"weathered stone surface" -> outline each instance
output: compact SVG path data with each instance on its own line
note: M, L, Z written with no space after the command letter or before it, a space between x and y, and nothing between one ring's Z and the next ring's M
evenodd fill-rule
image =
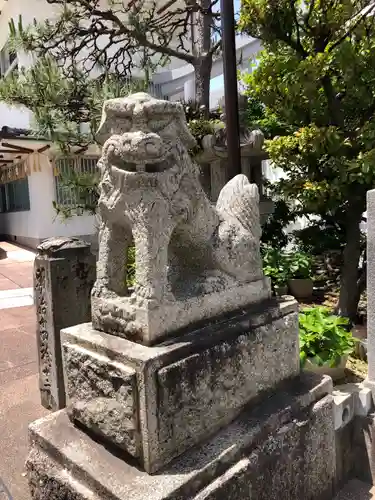
M331 416L332 408L332 398L328 396L313 407L308 419L303 418L303 411L294 422L286 422L276 433L269 436L253 450L249 457L242 459L198 495L194 500L216 500L259 499L276 500L281 498L290 499L310 499L332 500L335 473L334 452L333 446L334 440L334 433ZM332 461L327 460L328 456Z
M106 441L116 445L135 457L139 456L140 451L136 379L136 372L131 368L110 359L103 354L98 354L81 346L73 345L68 342L63 344L64 356L64 365L69 414L72 420L80 422L92 432Z
M241 335L232 337L200 352L191 355L161 369L157 373L158 429L159 444L158 449L160 456L174 454L186 448L188 444L195 444L218 428L228 423L245 404L263 392L271 389L286 378L296 376L299 372L298 339L296 335L287 335L291 332L298 332L298 317L296 312L270 323L261 326Z
M50 304L48 301L46 277L46 269L43 263L39 264L36 257L34 271L34 292L37 317L37 338L38 350L39 372L39 385L42 405L49 409L63 407L65 403L65 391L61 374L62 364L61 359L53 360L53 353L56 352L55 345L55 332L48 333L51 323ZM60 376L56 375L60 370ZM57 365L61 365L59 370Z
M299 360L296 301L288 300L282 302L270 301L260 305L253 305L250 309L222 319L216 323L203 325L153 347L149 347L94 330L91 324L81 325L63 330L63 344L66 355L65 367L68 384L68 394L86 401L100 397L120 398L113 392L114 378L120 384L121 379L129 387L125 366L136 372L138 376L132 375L132 380L137 380L137 387L129 391L129 408L139 408L139 429L142 452L128 451L134 456L138 456L142 466L149 472L155 472L190 447L208 437L234 419L248 402L272 389L285 379L298 375L300 369ZM129 424L119 427L119 434L128 432ZM114 371L113 364L123 367L122 372ZM116 446L119 439L112 436L111 441ZM108 424L112 430L118 424ZM95 408L95 403L89 407Z
M304 374L300 380L288 384L277 393L256 407L245 411L230 425L219 433L210 441L185 453L157 475L152 476L132 466L99 445L71 424L64 410L31 424L30 431L32 447L27 463L27 468L34 493L32 499L55 500L65 498L76 500L130 500L209 500L280 500L329 500L333 497L334 464L335 460L332 409L332 397L326 396L333 386L328 378L321 380L318 376ZM52 490L45 477L50 478L58 493Z
M188 325L192 322L213 317L221 313L232 311L270 296L269 281L263 277L259 246L260 230L258 189L243 175L236 176L222 189L216 208L211 204L200 183L199 169L187 152L196 143L187 126L182 105L175 102L157 100L142 92L129 97L109 100L103 105L103 115L98 137L103 145L99 166L101 173L99 208L101 221L97 280L93 292L93 323L96 328L148 345L154 344L168 334ZM133 291L127 290L125 283L125 264L127 249L134 243L136 252L136 283Z
M368 370L368 386L372 391L374 401L375 399L375 189L367 192L367 348Z
M375 414L372 413L366 416L356 416L348 425L336 432L336 450L337 472L337 490L341 489L350 479L356 478L369 484L375 484Z
M352 478L354 473L354 437L355 426L357 425L357 419L355 418L346 425L340 428L335 431L336 461L336 491L338 491L346 484L348 480Z
M352 449L353 467L354 476L370 484L375 484L375 413L371 413L365 417L356 417L354 420L355 426L354 424L352 439L353 439L351 449Z
M338 490L349 480L353 478L357 478L369 484L375 484L375 414L372 413L366 416L355 416L349 424L336 432L336 446L337 476Z
M72 421L78 421L86 426L93 433L101 437L106 441L113 444L113 443L136 457L138 453L136 436L137 430L134 425L135 415L129 411L126 407L114 399L110 398L98 398L87 401L80 400L76 402L68 408L68 412Z
M224 313L234 311L251 303L267 299L270 295L268 279L243 284L232 288L233 280L228 278L220 281L220 289L218 289L218 282L214 280L211 285L209 279L202 284L206 292L194 297L177 299L170 302L165 302L161 305L145 300L135 308L133 297L92 297L92 322L95 328L146 345L154 345L161 337L193 323L199 321L212 319ZM180 291L176 289L176 295L179 296ZM154 332L158 332L155 337Z
M375 497L375 487L372 486L372 484L367 484L359 480L353 479L344 487L334 499L335 500L373 500Z
M309 417L311 419L310 424L304 433L302 438L304 442L304 451L302 459L306 476L304 480L304 494L301 498L311 499L316 498L323 500L331 500L335 485L336 462L335 457L335 435L333 417L333 397L330 395L317 402L313 407Z
M90 245L75 238L52 238L39 245L34 267L34 278L35 300L37 315L37 336L39 356L39 363L41 402L46 408L56 410L65 406L65 393L61 355L60 330L65 327L90 320L91 314L90 294L95 278L95 258L90 251Z

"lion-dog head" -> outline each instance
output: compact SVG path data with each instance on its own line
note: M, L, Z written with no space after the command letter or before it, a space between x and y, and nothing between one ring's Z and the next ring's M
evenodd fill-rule
M137 93L128 97L112 99L105 102L103 109L102 120L97 133L97 141L103 145L102 159L113 170L119 170L123 173L139 175L144 178L150 175L181 168L182 158L195 145L195 141L187 126L183 109L180 103L158 100L145 93Z

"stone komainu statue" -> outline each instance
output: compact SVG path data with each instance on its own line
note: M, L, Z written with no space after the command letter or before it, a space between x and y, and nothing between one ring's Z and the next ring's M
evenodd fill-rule
M259 199L257 187L243 175L238 175L224 186L215 206L209 201L199 181L199 169L187 152L196 144L187 126L182 104L158 100L144 93L138 93L128 97L109 100L104 103L102 120L98 133L98 140L103 145L99 168L101 173L99 211L101 221L97 280L92 295L101 299L92 305L97 309L92 319L98 328L122 334L132 325L132 334L137 338L136 330L142 329L132 312L134 308L157 308L165 304L210 294L227 293L230 288L263 279L259 245L261 231L259 217ZM128 247L134 244L136 251L136 285L131 292L126 289L125 262ZM177 321L176 326L181 326L185 321Z

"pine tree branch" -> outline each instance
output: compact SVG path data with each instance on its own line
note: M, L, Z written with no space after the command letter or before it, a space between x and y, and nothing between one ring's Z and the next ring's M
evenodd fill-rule
M188 63L193 64L195 60L194 56L183 51L175 49L167 45L161 45L150 40L145 33L141 32L126 25L114 11L101 9L92 6L92 3L87 0L68 0L64 2L60 0L48 0L48 3L53 4L75 5L79 7L84 7L88 15L98 18L98 21L107 21L112 23L117 28L111 28L106 26L101 23L100 29L96 30L95 35L109 35L116 36L125 35L130 39L134 40L140 45L148 48L153 51L170 57L174 57L185 61ZM85 36L89 34L94 34L91 30L80 27L75 30L79 37ZM179 27L181 20L176 20L173 26L176 30ZM69 33L70 37L74 35L74 28ZM54 47L56 47L60 44L57 40ZM124 5L124 14L127 10ZM179 14L178 10L175 14Z

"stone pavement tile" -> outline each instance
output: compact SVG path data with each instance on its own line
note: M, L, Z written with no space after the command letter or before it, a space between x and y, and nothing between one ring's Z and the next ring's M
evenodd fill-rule
M7 251L11 251L18 250L20 247L13 243L8 241L1 241L0 244L1 248L2 248Z
M25 276L30 275L32 278L33 272L33 265L30 263L26 263L27 264L25 267L25 263L18 263L13 262L9 264L0 265L0 274L11 279L15 276ZM0 263L5 261L0 261Z
M19 249L15 251L7 251L7 258L14 261L21 262L33 262L35 258L35 253L25 250Z
M0 260L0 273L3 274L17 273L30 272L32 273L33 269L33 262L19 262L8 259L3 259L5 260Z
M0 310L0 331L2 331L6 329L16 328L20 328L22 325L22 319L11 313L14 309L2 309L4 310Z
M26 293L21 296L15 297L0 297L0 310L11 308L15 308L19 307L30 306L34 304L34 300L33 295L29 294L31 293ZM26 290L25 288L21 288L21 290Z
M32 375L23 379L11 383L5 386L0 387L0 448L1 452L0 469L0 476L11 493L14 500L30 500L30 496L27 484L27 478L23 475L24 471L24 465L28 451L28 441L27 437L28 425L33 421L49 413L40 404L37 375Z
M33 278L31 274L29 273L22 274L18 273L9 273L9 276L4 276L10 280L10 281L14 283L13 288L14 289L19 288L17 287L26 288L33 287ZM1 274L1 269L0 272Z
M14 289L18 287L19 286L8 278L0 274L0 289L1 291L5 290L9 290Z
M19 245L8 242L0 242L0 247L7 252L9 258L16 260L32 260L35 256L36 251Z
M31 286L27 288L17 288L9 290L0 290L0 299L7 298L13 298L22 297L26 295L28 295L33 296L34 292L34 290Z
M1 241L0 243L0 247L6 251L8 252L19 250L20 247L17 246L11 243L12 242Z
M6 251L8 251L9 247L9 245L12 245L8 242L2 241L0 243L0 247Z
M34 263L33 261L16 261L9 258L1 260L0 261L0 269L5 269L24 270L33 269Z
M33 287L33 263L30 262L22 263L12 262L10 264L7 258L5 261L0 261L0 277L3 279L8 279L15 284L11 288L24 287Z
M0 310L0 333L2 329L20 328L26 333L35 335L36 315L35 308L32 304L32 306L28 306L13 308L4 309Z
M12 278L17 286L24 288L34 287L33 286L33 277L29 275L17 275L13 277Z
M0 291L0 310L11 308L17 308L25 306L31 306L34 304L33 289L31 288L17 288L19 289L4 291Z
M24 378L28 377L37 373L38 373L38 364L36 360L34 360L25 364L2 371L0 371L0 393L3 386ZM0 458L1 456L1 450L0 452ZM1 464L1 457L0 462Z
M36 360L37 359L36 342L34 338L23 331L19 328L10 328L0 331L0 371L6 370L13 367L21 366Z

